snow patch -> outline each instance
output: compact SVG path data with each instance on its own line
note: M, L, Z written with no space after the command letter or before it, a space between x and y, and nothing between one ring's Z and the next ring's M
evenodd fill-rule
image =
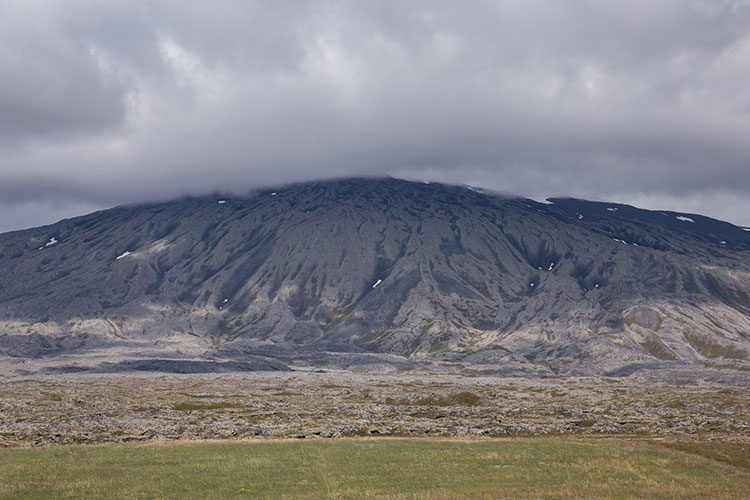
M627 244L627 242L623 240L615 238L612 239L615 241L623 244Z
M554 266L554 262L553 262L551 263L550 264L548 270L548 271L552 271Z
M694 220L691 218L684 216L676 216L676 219L682 221L687 222L694 223Z
M58 243L58 240L54 237L50 237L49 241L43 246L41 246L37 249L39 250L43 250L44 248L49 247Z
M278 195L277 194L277 192L273 192L269 195L274 196Z
M373 289L378 287L382 282L382 279L378 279L372 286Z
M750 228L748 227L743 227L743 229L742 227L743 231L747 231L750 232Z
M230 299L226 298L223 300L223 303L227 303L229 300Z
M133 253L129 251L125 251L124 253L116 257L116 260L119 260L132 254Z
M720 241L719 243L722 245L726 245L727 242L725 241Z
M607 211L613 212L617 212L618 210L618 208L614 207L609 207L608 206Z
M228 201L224 200L220 200L216 203L220 204L224 204Z
M534 287L535 286L535 282L531 282L529 286L532 287Z
M577 217L579 220L584 218L584 216L579 214L578 215Z

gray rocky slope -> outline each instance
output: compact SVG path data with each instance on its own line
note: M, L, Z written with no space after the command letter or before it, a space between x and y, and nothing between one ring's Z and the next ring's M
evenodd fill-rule
M705 217L571 199L553 199L546 203L500 196L468 188L388 179L350 179L294 185L256 192L253 196L192 198L159 204L116 208L38 228L0 235L0 357L20 368L42 361L59 369L128 369L153 361L176 372L213 359L218 366L285 369L287 365L425 367L442 368L460 366L505 373L622 375L644 370L747 370L750 347L750 230Z

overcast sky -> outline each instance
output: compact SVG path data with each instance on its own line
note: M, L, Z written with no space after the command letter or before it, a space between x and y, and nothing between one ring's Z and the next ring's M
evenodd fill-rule
M538 198L561 195L631 203L646 207L698 212L750 226L750 0L663 0L333 1L5 0L0 3L0 231L36 225L114 205L220 191L245 191L257 186L339 176L382 175L476 185Z

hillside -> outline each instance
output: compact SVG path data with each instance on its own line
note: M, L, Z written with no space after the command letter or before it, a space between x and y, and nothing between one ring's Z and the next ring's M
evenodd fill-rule
M0 357L15 370L120 370L215 371L315 366L360 369L467 369L494 373L544 375L565 374L625 375L650 370L701 372L711 368L750 370L750 230L698 215L642 210L630 206L556 198L544 203L486 193L471 188L388 179L351 179L293 185L256 192L253 196L188 198L166 203L115 208L47 226L0 235Z

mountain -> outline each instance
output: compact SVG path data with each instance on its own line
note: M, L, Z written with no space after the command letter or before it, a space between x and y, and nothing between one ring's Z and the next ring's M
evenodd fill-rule
M114 208L43 227L0 234L0 354L6 366L19 370L126 370L134 367L191 371L195 369L285 369L289 366L450 370L533 375L578 374L621 375L652 370L704 373L708 370L750 370L750 230L699 215L643 210L626 205L557 198L543 203L457 186L389 179L348 179L300 184L258 191L251 196L187 198L166 203Z

